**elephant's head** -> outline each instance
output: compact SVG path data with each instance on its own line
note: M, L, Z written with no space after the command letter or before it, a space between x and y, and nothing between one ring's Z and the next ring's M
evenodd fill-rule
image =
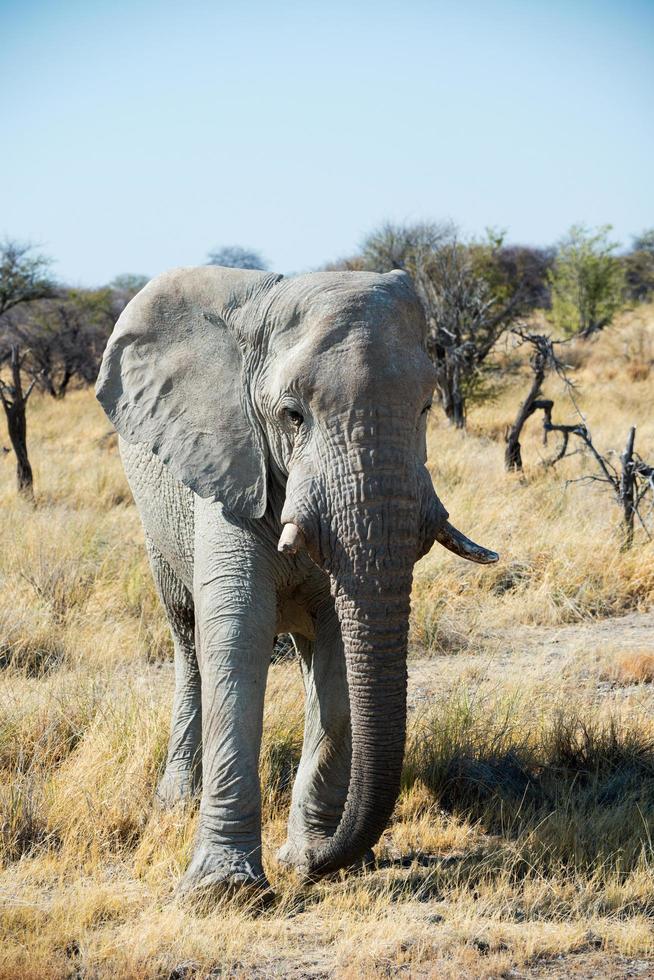
M406 659L410 596L414 563L437 541L464 558L484 563L498 556L472 543L450 525L426 469L426 418L434 385L433 367L425 351L425 321L420 304L405 273L316 273L285 280L275 276L212 268L172 272L148 285L126 309L108 347L98 385L98 397L125 439L148 444L200 496L215 496L237 515L278 520L281 552L305 549L330 577L345 648L352 721L352 766L347 803L335 836L310 858L308 873L316 877L353 862L378 839L388 821L398 793L404 749L406 716ZM281 515L270 507L277 487L284 497Z

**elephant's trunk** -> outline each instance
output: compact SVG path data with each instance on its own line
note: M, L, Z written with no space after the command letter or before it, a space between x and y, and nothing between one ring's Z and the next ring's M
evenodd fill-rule
M294 553L304 548L329 574L343 641L349 692L352 738L352 756L348 794L341 820L332 838L307 856L307 874L314 879L355 862L377 842L391 815L399 791L406 733L407 645L413 567L418 557L426 552L439 534L446 546L472 560L495 560L497 556L475 546L447 523L447 512L436 496L428 474L406 450L411 435L398 429L372 447L351 441L348 452L332 456L326 446L320 476L311 478L299 470L290 475L282 516L283 530L279 542L280 551Z
M352 753L350 783L343 815L334 836L321 848L309 856L307 872L310 877L316 878L353 863L378 841L390 818L399 791L405 745L407 673L406 668L407 627L409 610L407 581L395 583L395 588L385 596L368 597L365 601L347 591L337 592L336 605L340 619L346 659L352 727Z
M406 733L407 641L413 567L418 547L419 521L416 483L405 478L402 483L385 477L353 482L344 509L338 510L330 534L328 567L344 646L351 713L352 753L349 789L342 817L333 838L308 856L307 874L314 879L355 862L378 841L391 815L399 791Z

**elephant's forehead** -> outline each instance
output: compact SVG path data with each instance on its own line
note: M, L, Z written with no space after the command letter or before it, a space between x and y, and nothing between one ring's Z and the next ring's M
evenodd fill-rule
M356 328L368 327L372 338L377 337L389 338L402 333L406 339L412 338L419 343L422 335L422 323L416 315L417 309L392 290L387 288L363 289L352 288L324 292L314 297L304 310L305 328L313 334L316 340L328 343Z
M425 330L424 318L418 299L412 291L408 290L405 282L399 282L391 276L369 273L315 273L284 281L276 288L272 305L273 315L276 319L276 328L283 336L288 334L294 343L299 335L310 333L317 344L323 339L330 343L334 334L346 331L355 322L365 322L378 330L411 332L419 343Z
M347 297L326 297L296 322L287 339L276 373L279 387L300 387L310 397L331 402L335 397L351 401L359 397L392 398L394 393L406 398L406 386L408 382L416 387L416 397L422 398L424 389L433 389L433 370L422 345L421 324L407 314L407 310L391 298L354 295Z

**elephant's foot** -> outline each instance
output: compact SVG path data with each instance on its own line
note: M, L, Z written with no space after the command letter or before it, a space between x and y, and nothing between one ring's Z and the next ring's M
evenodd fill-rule
M156 800L163 809L170 809L178 804L187 802L193 799L199 791L200 785L200 780L196 775L192 767L176 768L167 767L157 787L156 794Z
M276 854L277 861L283 866L294 870L303 876L307 874L310 864L309 859L311 853L324 844L328 838L322 840L312 839L312 840L289 838L278 850ZM352 872L360 871L373 865L375 860L373 852L369 848L362 857L346 869Z
M308 865L307 861L309 846L301 842L295 841L291 839L287 839L285 843L280 847L276 853L276 858L279 864L283 866L297 871L301 873L307 869Z
M200 846L196 850L192 861L176 889L176 897L203 905L216 903L224 898L238 897L255 906L267 905L273 900L274 895L258 858L225 846L210 849L205 846Z

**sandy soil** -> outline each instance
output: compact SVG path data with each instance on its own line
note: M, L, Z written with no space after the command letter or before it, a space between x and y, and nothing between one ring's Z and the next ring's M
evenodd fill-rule
M464 684L468 687L485 686L494 682L550 686L559 684L584 689L587 694L601 700L618 701L632 692L601 676L616 658L626 653L654 653L654 610L615 618L557 627L522 626L514 630L498 630L485 634L480 641L480 654L459 653L426 659L418 658L409 663L409 703L413 710L427 705L431 698L446 687ZM638 695L654 708L654 685L638 685Z

